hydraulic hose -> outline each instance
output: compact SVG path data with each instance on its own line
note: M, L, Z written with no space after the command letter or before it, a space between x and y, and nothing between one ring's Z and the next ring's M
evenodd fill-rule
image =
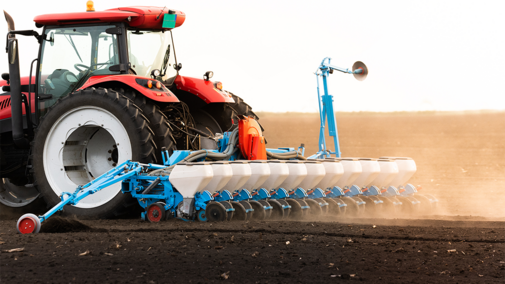
M267 152L267 156L270 158L282 160L287 160L295 158L301 160L306 160L306 157L302 156L301 152L299 151L293 151L282 153L275 153L275 154L268 151Z
M238 141L238 128L232 132L228 141L227 147L222 153L218 153L210 152L206 150L201 150L195 151L182 160L171 166L161 169L155 170L150 172L149 175L169 175L173 169L178 163L195 161L199 159L207 157L216 160L223 160L228 158L234 154L238 150L235 146Z

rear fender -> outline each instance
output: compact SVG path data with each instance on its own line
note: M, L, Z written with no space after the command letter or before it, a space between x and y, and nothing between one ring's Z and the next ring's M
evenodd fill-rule
M94 76L89 78L79 90L85 89L91 87L104 84L117 82L118 83L124 84L134 89L148 98L154 101L167 103L174 102L180 102L178 98L169 90L162 84L162 89L156 89L153 85L153 88L148 88L142 85L137 81L142 80L149 80L153 81L154 86L157 81L150 78L134 75L106 75L104 76Z
M188 92L196 96L208 104L213 103L233 103L235 102L230 94L224 91L222 91L216 88L215 87L213 82L195 78L182 76L178 75L174 82L176 88L179 90Z

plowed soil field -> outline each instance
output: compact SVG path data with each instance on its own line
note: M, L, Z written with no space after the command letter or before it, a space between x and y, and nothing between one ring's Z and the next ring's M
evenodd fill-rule
M505 112L465 113L401 113L385 114L367 113L337 114L342 156L352 157L407 156L416 159L418 170L411 183L422 186L424 192L437 196L440 201L440 210L432 215L418 216L414 219L399 215L386 218L337 218L329 215L320 220L206 223L188 223L178 220L156 224L145 223L138 219L98 220L81 221L85 226L51 226L49 220L41 233L34 235L20 235L15 232L16 220L2 207L0 225L0 281L4 283L318 283L346 282L395 283L504 283L505 274ZM317 152L319 120L317 114L283 114L259 114L270 147L306 145L306 153Z

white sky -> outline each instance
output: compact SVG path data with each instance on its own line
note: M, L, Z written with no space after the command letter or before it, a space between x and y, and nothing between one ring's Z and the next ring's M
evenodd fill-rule
M331 57L335 65L349 69L357 59L366 63L370 71L367 81L358 82L350 75L335 73L329 80L330 93L335 96L335 109L339 111L389 111L505 109L505 70L504 1L273 1L188 1L128 0L114 1L96 0L95 5L96 10L138 5L164 6L185 12L187 16L185 24L173 31L178 61L183 64L182 75L201 78L206 70L214 71L214 79L223 82L224 88L244 98L255 110L281 112L287 111L318 112L314 71L324 57ZM2 1L1 8L13 16L17 29L35 29L33 18L39 14L85 11L86 1L48 1ZM38 45L34 38L22 38L20 42L22 75L28 75L30 62L37 56ZM8 72L7 54L0 52L0 72ZM0 31L8 32L2 15L0 22ZM5 37L3 33L0 43L3 49Z

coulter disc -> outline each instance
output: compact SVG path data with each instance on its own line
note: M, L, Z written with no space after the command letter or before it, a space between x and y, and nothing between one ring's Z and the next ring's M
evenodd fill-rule
M273 207L271 211L272 211L269 219L274 220L282 220L284 217L284 210L281 203L279 201L270 199L268 202Z
M289 206L289 204L286 200L282 199L277 199L279 200L275 200L278 201L283 207L284 205L284 217L282 218L286 219L289 218L291 210L291 208L285 208L285 206Z
M272 209L265 209L265 219L270 219L272 213ZM264 200L260 200L257 202L260 202L263 206L267 208L271 207L270 203L268 201Z
M341 208L336 200L332 198L327 198L326 201L328 204L328 213L332 215L338 215L342 214L341 212ZM341 207L344 208L346 207Z
M232 201L231 204L235 210L233 220L242 221L246 221L247 219L246 209L241 203L236 201Z
M298 200L288 198L286 201L291 207L291 210L289 216L290 219L297 220L301 219L304 215L305 214L301 211L306 211L306 209L304 210L302 210L301 205L298 201Z
M319 198L315 199L318 203L324 205L320 208L322 209L322 213L323 215L327 215L329 211L329 205L325 198Z
M211 202L207 204L205 212L206 217L209 222L221 222L226 220L227 216L227 214L226 209L224 205L218 202Z
M317 200L311 199L305 199L305 201L310 207L308 214L312 217L318 217L322 215L323 213L322 207L320 205Z
M226 219L227 221L231 221L232 220L234 215L234 211L226 211ZM232 209L233 207L230 202L231 201L221 201L220 203L227 209Z
M244 200L239 202L245 209L246 211L248 210L250 211L246 213L246 217L245 221L251 220L252 217L254 212L253 210L252 211L248 209L252 209L253 209L250 203L248 201Z
M266 211L261 203L257 201L253 200L249 201L249 202L254 210L252 217L252 220L256 220L260 221L265 219L266 217Z

